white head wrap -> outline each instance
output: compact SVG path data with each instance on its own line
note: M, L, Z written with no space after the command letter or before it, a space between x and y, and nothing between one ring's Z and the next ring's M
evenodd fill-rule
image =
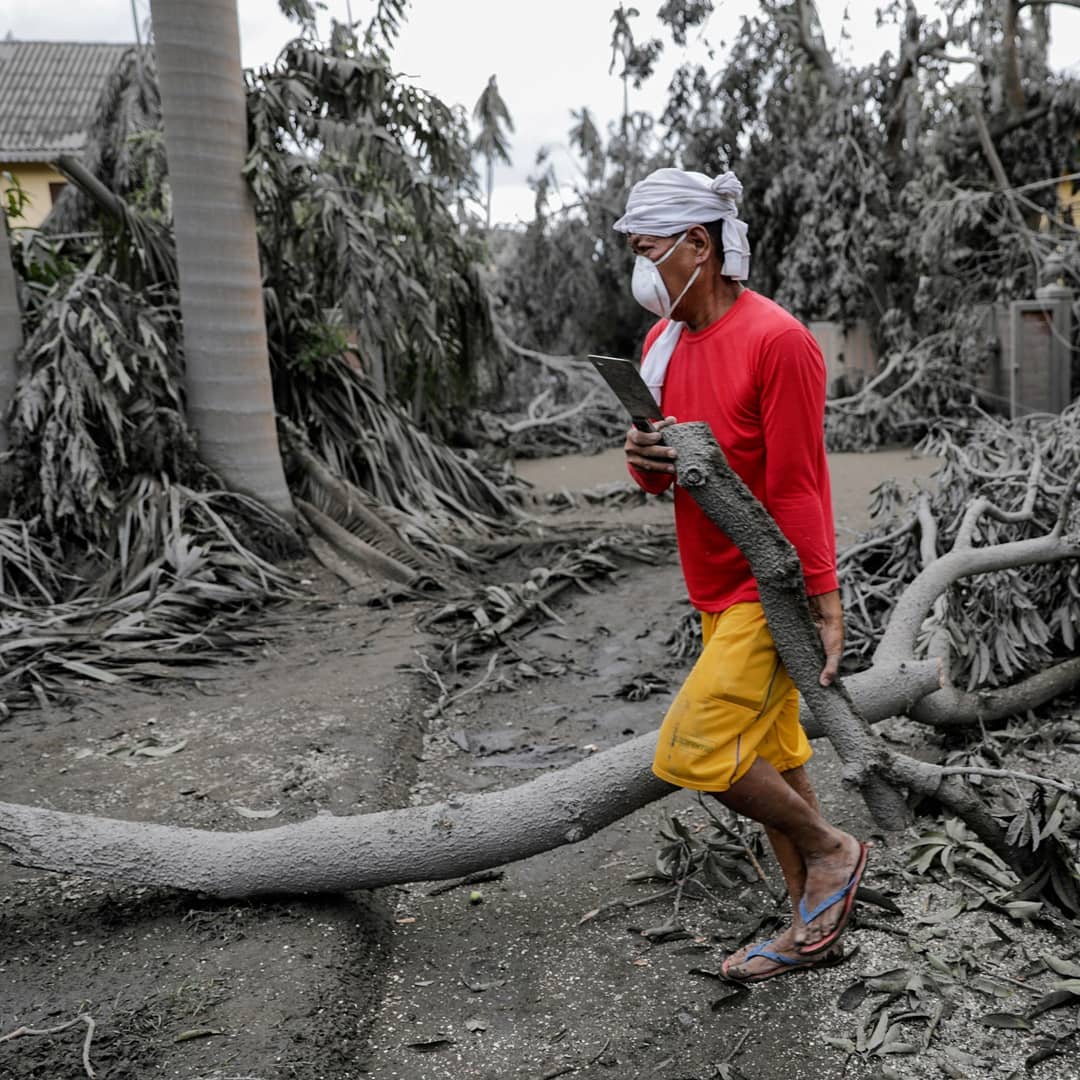
M749 275L750 250L747 238L747 224L737 218L737 201L741 198L743 188L733 172L728 171L713 179L703 173L662 167L634 185L628 198L625 214L613 225L617 231L655 236L669 236L681 233L693 225L721 220L724 251L723 275L744 281Z
M724 255L722 275L744 281L749 275L750 250L747 237L748 225L737 218L737 200L741 197L743 188L733 172L728 171L713 179L703 173L662 167L634 185L628 198L625 214L613 225L616 231L654 236L669 236L682 233L692 226L721 220ZM660 402L668 365L685 325L672 319L654 341L642 364L641 374L656 400Z

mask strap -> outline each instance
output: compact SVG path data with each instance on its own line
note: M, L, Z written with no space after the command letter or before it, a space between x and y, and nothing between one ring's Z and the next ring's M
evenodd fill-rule
M702 267L699 264L694 270L683 289L670 305L669 310L669 317L674 311L681 300L686 294L699 276Z
M677 241L657 260L653 264L654 266L658 266L668 259L670 255L671 255L687 236L689 232L684 232L679 237Z

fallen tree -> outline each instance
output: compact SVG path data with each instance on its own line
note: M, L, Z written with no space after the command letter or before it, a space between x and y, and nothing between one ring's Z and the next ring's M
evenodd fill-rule
M672 790L649 770L653 735L645 735L527 784L486 795L453 799L429 806L340 818L322 815L302 824L244 833L220 833L114 820L0 803L0 841L22 865L232 896L287 891L332 891L457 876L575 842ZM824 734L833 741L845 765L845 778L860 787L881 823L895 828L906 820L902 792L931 796L963 819L994 850L1022 873L1031 869L1031 853L1014 847L980 795L960 778L963 770L942 768L891 752L867 725L906 710L942 688L941 659L916 660L914 654L885 658L840 686L819 687L820 648L802 593L797 560L786 540L727 465L705 425L679 425L666 434L679 449L679 481L744 550L758 578L765 609L784 660ZM1048 560L1080 557L1080 538L1066 530L1078 473L1074 473L1061 497L1056 530L1037 551ZM980 548L978 556L933 579L942 590L959 577L995 566ZM936 600L924 578L910 602L912 622ZM1021 777L1037 784L1062 787L1052 779ZM1013 558L1007 543L998 558Z
M1077 629L1080 625L1080 563L1055 567L1075 549L1067 515L1076 483L1076 448L1080 443L1080 405L1072 405L1060 415L1038 414L1007 423L984 414L973 423L943 425L921 444L921 451L942 461L931 485L909 500L888 480L875 491L875 528L840 554L839 565L848 625L848 653L857 664L865 665L909 655L940 655L950 672L949 686L920 704L911 715L932 727L958 729L997 724L1068 690L1077 680Z

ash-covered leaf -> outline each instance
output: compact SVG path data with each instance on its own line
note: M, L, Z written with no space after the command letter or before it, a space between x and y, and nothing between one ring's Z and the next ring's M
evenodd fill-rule
M1024 921L1032 919L1042 911L1043 906L1042 902L1028 901L1009 901L1002 906L1009 916L1019 921Z
M689 968L687 974L696 975L725 982L729 981L721 971L708 969L699 967Z
M1032 1019L1044 1013L1067 1005L1074 1004L1080 996L1080 989L1074 991L1059 989L1041 998L1028 1012L1028 1019Z
M865 985L869 991L880 993L900 993L912 988L914 980L916 986L921 986L921 980L915 972L908 968L897 968L875 975L865 976Z
M1056 974L1065 979L1080 979L1080 965L1057 957L1051 954L1044 953L1039 956L1045 964Z
M825 1036L825 1042L834 1048L852 1054L856 1052L856 1044L850 1039Z
M936 925L951 922L964 912L966 905L962 903L937 912L933 912L917 917L916 921L921 924L928 925Z
M432 1052L456 1044L456 1040L449 1036L445 1035L437 1035L432 1038L410 1042L405 1044L407 1048L420 1052Z
M903 915L902 911L893 900L880 891L863 885L859 885L856 892L856 901L868 903L896 915Z
M229 1034L226 1030L203 1028L184 1030L174 1037L173 1042L178 1043L215 1036L225 1036Z
M840 994L837 1004L840 1009L846 1011L853 1011L858 1008L866 998L869 992L864 980L860 979L851 984Z
M1041 1042L1034 1051L1025 1059L1024 1066L1029 1071L1042 1062L1064 1053L1063 1043L1066 1039L1046 1039Z
M647 938L654 944L691 938L693 935L683 927L672 920L658 926L645 929L640 932L642 936Z
M982 1025L994 1028L1014 1030L1031 1030L1031 1025L1024 1017L1013 1013L997 1012L983 1015L979 1020Z
M186 748L189 740L185 739L169 746L147 745L138 747L132 751L133 756L144 756L152 758L164 758L170 756L179 752Z
M887 1039L875 1052L879 1056L885 1055L902 1054L912 1054L919 1053L922 1048L918 1044L908 1043L898 1040Z
M750 988L744 984L732 981L728 981L729 992L722 996L713 1000L710 1004L710 1011L719 1011L744 999L750 992Z

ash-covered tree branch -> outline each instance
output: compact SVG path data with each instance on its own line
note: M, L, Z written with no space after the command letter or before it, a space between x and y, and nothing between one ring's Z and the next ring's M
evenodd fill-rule
M529 857L568 843L576 843L609 824L675 790L650 771L656 733L648 733L525 784L489 794L454 797L438 804L345 817L320 815L302 823L244 832L219 832L105 818L0 802L0 842L19 865L150 885L200 890L216 896L242 896L286 892L329 892L455 877ZM937 665L924 662L854 675L847 683L855 705L870 720L881 720L939 686Z

